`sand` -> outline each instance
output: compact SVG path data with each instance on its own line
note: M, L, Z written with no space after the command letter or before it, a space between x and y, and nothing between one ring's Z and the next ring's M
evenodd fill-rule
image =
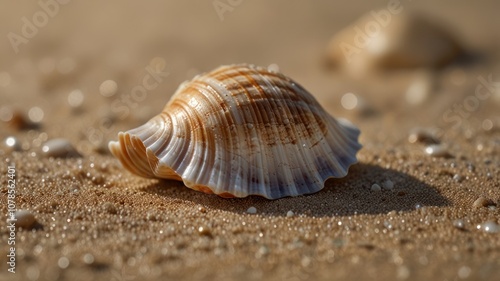
M493 233L500 222L500 100L495 90L475 104L472 98L482 79L498 81L498 4L490 1L401 2L404 12L417 11L438 19L453 32L475 59L453 63L438 69L423 68L373 72L355 77L343 70L326 68L326 48L332 36L366 12L388 6L386 1L343 3L320 2L313 4L285 1L262 2L221 0L171 3L109 1L97 4L75 1L50 7L53 16L37 18L39 27L14 49L7 38L10 31L21 35L25 17L29 21L43 9L39 4L12 3L0 11L2 40L0 44L0 117L6 120L12 107L24 123L0 122L1 162L0 280L423 280L497 280L500 275L500 232ZM220 65L243 62L266 66L272 64L307 88L332 115L349 119L361 129L362 150L358 154L359 163L351 167L347 178L327 180L324 189L316 194L270 201L259 197L225 199L190 190L178 182L139 178L126 171L105 149L108 140L115 140L118 132L138 126L159 112L180 83ZM15 174L15 209L28 211L36 218L33 224L25 213L21 222L28 227L15 230L15 245L9 245L8 210L9 174ZM432 131L441 144L447 145L448 157L433 157L425 153L426 143L407 141L412 129L419 127ZM50 157L42 151L45 141L61 138L70 142L79 155ZM341 104L342 96L351 91L363 104L349 111ZM141 95L135 92L149 74L158 83ZM8 272L11 246L15 246L15 273ZM417 100L407 96L409 86L416 88ZM221 3L230 5L222 13L213 8ZM467 108L463 115L455 113L456 105ZM445 113L451 110L455 121L446 120ZM394 184L392 189L382 188L388 179ZM383 186L380 191L372 190L373 183ZM6 145L15 139L17 146ZM246 212L252 206L256 214Z

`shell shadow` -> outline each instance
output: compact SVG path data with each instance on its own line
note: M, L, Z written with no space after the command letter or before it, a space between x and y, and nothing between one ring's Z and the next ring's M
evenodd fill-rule
M290 209L297 215L316 217L347 216L357 214L384 214L391 211L413 211L417 205L424 206L444 206L449 205L449 201L444 197L433 187L411 176L392 169L387 169L370 164L358 163L350 168L349 175L341 179L331 179L326 182L323 190L314 194L296 197L289 197L276 200L270 200L257 196L251 196L244 198L235 198L227 199L214 195L209 195L186 188L181 182L166 180L161 180L142 188L141 191L160 196L161 200L176 200L190 205L203 206L208 210L214 209L244 214L249 207L253 206L257 208L257 213L264 216L285 216ZM388 179L394 182L393 190L371 191L370 188L373 183L380 183Z

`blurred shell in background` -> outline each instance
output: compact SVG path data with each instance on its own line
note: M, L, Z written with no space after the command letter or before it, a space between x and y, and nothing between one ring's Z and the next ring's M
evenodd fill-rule
M342 30L331 40L328 51L328 55L332 63L342 67L355 74L365 72L369 70L403 68L434 67L441 66L450 62L463 52L462 48L452 35L425 16L405 11L396 14L387 9L378 11L373 11L365 15L353 24Z

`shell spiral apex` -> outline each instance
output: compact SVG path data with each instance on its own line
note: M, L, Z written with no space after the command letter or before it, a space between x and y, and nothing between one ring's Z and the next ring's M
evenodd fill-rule
M270 199L314 193L322 189L326 180L332 177L337 178L345 176L350 165L356 162L356 153L362 147L358 142L359 130L347 121L335 119L327 113L310 93L291 79L279 73L251 65L238 65L222 66L181 85L164 108L162 112L140 127L124 132L120 132L118 141L109 143L110 150L130 172L143 177L180 180L189 188L207 193L213 193L223 197L245 197L249 195L258 195Z

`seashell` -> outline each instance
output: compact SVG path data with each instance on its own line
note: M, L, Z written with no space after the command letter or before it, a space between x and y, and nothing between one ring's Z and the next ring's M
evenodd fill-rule
M282 74L254 66L244 65L223 66L181 84L161 113L138 128L119 133L119 141L109 143L109 149L129 171L143 177L179 180L192 189L225 197L245 197L249 195L258 195L271 199L313 193L322 189L326 179L346 176L350 165L356 162L356 153L362 147L358 142L359 130L347 121L335 119L326 112L310 93L297 83Z
M328 53L332 63L341 65L351 71L355 72L362 72L373 69L432 67L443 65L451 61L464 51L454 37L445 30L424 16L408 12L397 14L393 14L386 10L368 13L350 26L341 31L330 41Z

